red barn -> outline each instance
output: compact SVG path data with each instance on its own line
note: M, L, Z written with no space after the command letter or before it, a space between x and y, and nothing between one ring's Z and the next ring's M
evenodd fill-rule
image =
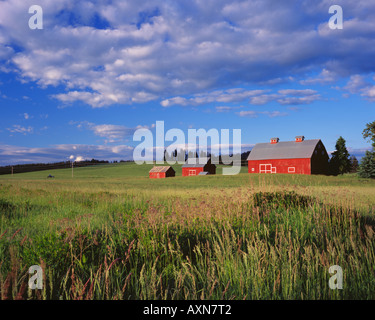
M255 145L248 156L248 173L279 173L302 174L328 174L328 162L329 156L321 140L319 139L305 140L304 136L297 136L294 141L279 142L279 138L271 138L270 143L260 143Z
M174 177L175 175L175 170L170 166L154 166L149 172L149 178L154 179L161 178Z
M216 165L211 163L211 159L209 158L198 158L196 159L188 159L186 163L182 166L182 176L192 176L199 175L212 174L216 174Z

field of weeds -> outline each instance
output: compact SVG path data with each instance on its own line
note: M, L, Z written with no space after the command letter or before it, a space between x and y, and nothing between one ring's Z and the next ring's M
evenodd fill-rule
M150 167L120 164L76 169L73 179L70 170L57 170L52 173L56 179L45 179L50 172L40 172L0 177L0 295L2 299L101 299L176 299L375 299L375 215L375 181L361 180L352 175L336 177L284 175L251 175L244 173L234 176L205 176L151 180L146 176ZM29 269L34 264L43 268L43 288L38 290L28 289ZM343 290L329 289L329 267L339 265L343 272Z

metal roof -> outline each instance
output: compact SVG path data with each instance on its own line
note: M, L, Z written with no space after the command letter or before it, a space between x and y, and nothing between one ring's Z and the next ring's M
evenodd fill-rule
M170 166L156 166L152 168L149 172L150 173L155 172L157 173L160 172L158 173L162 172L166 172L170 169L172 169L174 172L174 169Z
M212 165L211 164L211 159L207 157L204 157L200 158L188 158L185 164L181 166L184 168L188 167L191 168L204 167L208 164Z
M312 140L304 140L300 142L291 141L279 142L275 144L267 143L259 143L255 145L248 156L247 160L256 160L279 159L307 158L311 158L315 149L316 145L322 140L318 139L314 139Z
M209 175L209 173L205 171L203 171L198 174L199 175Z

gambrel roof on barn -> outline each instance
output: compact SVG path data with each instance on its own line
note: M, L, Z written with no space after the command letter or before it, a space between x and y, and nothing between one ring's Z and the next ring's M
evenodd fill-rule
M294 141L289 141L273 143L259 143L255 145L251 151L249 156L246 160L257 160L280 159L290 159L307 158L311 158L315 149L320 142L322 149L325 150L324 145L322 144L320 139L307 140L303 140L298 142Z
M170 166L157 166L153 167L149 172L151 173L153 172L157 173L166 172L170 169L175 170Z
M208 164L211 164L211 158L206 157L202 158L189 158L182 166L182 168L188 168L186 167L193 168L199 168L204 167Z

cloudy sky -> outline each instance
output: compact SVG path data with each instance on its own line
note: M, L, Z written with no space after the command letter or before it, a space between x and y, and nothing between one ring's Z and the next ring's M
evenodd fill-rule
M366 0L349 1L269 0L234 1L210 0L107 0L89 1L57 0L51 1L1 0L0 8L0 165L31 162L67 161L71 156L111 160L132 159L132 149L140 142L133 142L133 134L138 127L154 130L156 121L165 121L165 129L178 128L186 132L190 128L242 129L242 143L245 148L275 136L283 140L292 140L297 135L303 135L308 139L321 138L328 151L333 151L337 137L343 136L350 152L360 156L370 145L361 135L366 123L375 120L375 2ZM344 18L343 29L330 29L328 22L331 16L329 9L331 5L341 5ZM29 20L33 15L28 8L37 3L43 10L43 29L30 29Z

